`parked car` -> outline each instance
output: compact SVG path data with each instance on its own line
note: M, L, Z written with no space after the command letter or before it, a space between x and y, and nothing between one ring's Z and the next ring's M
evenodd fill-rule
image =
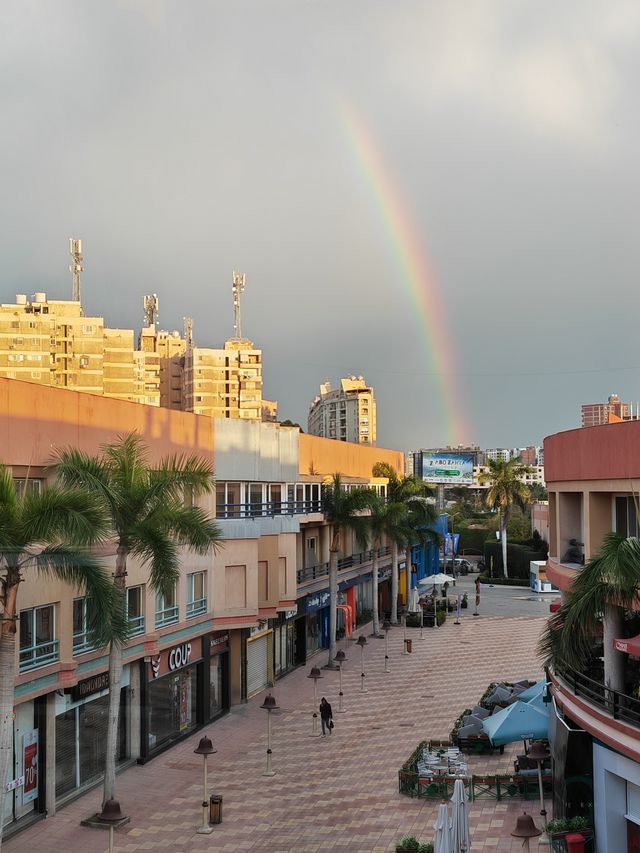
M473 565L467 560L463 558L456 558L454 562L456 574L461 575L466 575L473 572Z

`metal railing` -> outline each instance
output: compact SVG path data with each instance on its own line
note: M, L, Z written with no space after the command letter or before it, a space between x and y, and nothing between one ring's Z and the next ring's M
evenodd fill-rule
M640 699L625 694L607 687L603 682L595 680L565 665L555 668L555 673L571 689L575 696L584 698L592 704L604 710L614 718L640 728Z
M140 615L135 617L128 617L128 637L135 636L145 633L145 620L144 615Z
M20 648L19 657L19 668L20 672L26 671L52 663L59 660L59 640L52 640L33 644L33 645Z
M203 596L202 598L191 601L187 603L186 610L186 614L187 618L193 617L202 613L206 612L207 608L207 598Z
M227 503L217 507L216 514L217 519L241 519L261 517L272 517L280 515L292 515L316 513L322 513L322 500L296 501L279 500L266 502L246 502L238 504Z
M329 563L327 562L297 570L297 584L328 576L329 572ZM338 573L342 570L366 563L370 563L373 559L373 550L369 550L338 560ZM388 556L391 552L391 548L387 546L378 549L378 558Z
M73 633L73 654L80 654L93 649L95 647L89 638L89 633L86 628L82 631Z
M179 618L179 609L177 604L160 610L156 610L155 617L155 624L156 628L175 623Z

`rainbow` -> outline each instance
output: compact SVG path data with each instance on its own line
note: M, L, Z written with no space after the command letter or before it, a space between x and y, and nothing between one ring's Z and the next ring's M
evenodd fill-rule
M372 135L351 105L345 105L342 110L349 140L362 175L374 199L391 250L414 307L413 313L418 323L429 369L437 383L447 444L455 445L462 444L467 433L461 398L456 382L455 358L445 333L447 325L441 321L446 315L441 302L435 277L429 267L421 240L411 219L408 207L380 154Z

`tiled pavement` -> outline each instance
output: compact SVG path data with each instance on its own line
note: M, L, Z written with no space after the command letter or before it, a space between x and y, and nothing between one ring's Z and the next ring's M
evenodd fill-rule
M324 671L317 696L326 695L334 709L336 728L330 737L311 738L313 683L307 677L311 664L278 681L273 691L281 710L272 716L274 778L264 777L267 713L260 708L264 693L146 765L131 767L118 777L117 794L130 823L115 833L115 851L299 851L348 851L352 853L387 853L403 835L413 834L423 841L432 840L437 803L398 795L397 771L421 739L446 739L456 717L479 698L490 681L539 677L541 670L534 650L545 619L538 617L465 617L457 627L450 618L441 629L425 629L422 641L419 629L407 629L413 640L413 654L402 654L402 628L389 632L390 673L384 674L384 640L369 638L365 649L366 693L360 693L360 650L351 640L343 644L348 657L342 676L346 713L338 715L338 672ZM52 853L104 853L108 845L107 832L80 827L80 820L99 809L102 789L94 790L4 844L7 853L36 850ZM472 850L501 853L523 849L520 841L509 836L517 815L526 808L539 824L536 803L478 801L470 806ZM203 733L210 736L218 753L210 758L210 791L223 794L223 821L210 836L195 834L201 821L202 761L193 751ZM510 771L518 748L516 744L502 756L472 758L474 772ZM311 662L322 666L327 654L322 652Z

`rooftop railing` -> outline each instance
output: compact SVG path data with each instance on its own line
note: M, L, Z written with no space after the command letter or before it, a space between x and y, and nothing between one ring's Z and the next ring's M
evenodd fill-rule
M281 515L294 515L316 513L322 512L322 500L296 501L279 500L281 501L257 502L247 502L236 504L227 503L217 507L216 514L217 519L242 519L262 517L273 517Z

